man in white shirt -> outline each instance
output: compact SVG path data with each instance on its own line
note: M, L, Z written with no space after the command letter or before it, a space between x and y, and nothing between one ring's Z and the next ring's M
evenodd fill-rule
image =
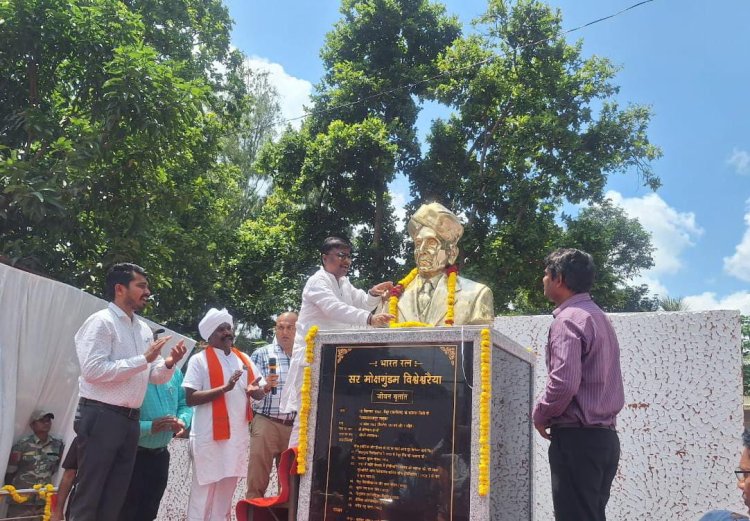
M75 521L100 521L117 519L127 491L135 459L139 433L139 411L149 382L161 384L169 380L174 372L175 364L185 355L186 349L183 342L179 342L164 360L159 354L170 336L154 341L149 326L135 314L146 306L150 293L145 271L135 264L122 263L112 266L106 277L106 292L111 301L108 307L90 316L75 335L76 350L81 370L79 381L79 403L74 424L80 457L77 478L79 487L70 507L70 520Z
M266 393L259 386L267 386L260 372L247 355L234 348L233 319L226 309L218 310L213 307L199 323L200 334L208 343L206 349L193 356L189 361L183 384L188 405L195 408L189 442L192 461L192 483L188 507L188 521L224 521L229 519L233 496L238 480L246 474L249 438L248 424L252 417L249 398L262 399ZM278 375L269 375L268 380L275 386Z
M296 325L296 333L288 380L282 390L280 409L281 413L291 413L299 410L300 397L304 368L307 364L304 360L306 333L315 324L321 329L341 329L364 328L368 326L378 327L386 325L395 317L387 313L371 313L381 302L383 295L393 287L391 280L374 285L368 292L353 287L346 276L352 262L351 244L342 238L330 237L325 239L321 248L322 267L309 278L303 290L301 307ZM299 438L299 420L296 416L288 447L297 447Z

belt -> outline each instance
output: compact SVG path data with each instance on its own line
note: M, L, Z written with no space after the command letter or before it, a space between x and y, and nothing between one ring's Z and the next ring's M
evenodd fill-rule
M96 406L112 410L127 417L128 419L139 420L140 416L140 409L136 408L131 408L105 403L97 400L81 397L79 401L80 405L89 405Z
M293 419L285 420L280 419L278 418L272 417L268 415L260 413L256 413L257 415L262 416L267 419L273 422L286 426L292 426L294 421Z
M150 448L139 446L138 445L137 450L139 452L155 455L160 454L166 451L167 451L167 447Z
M602 429L616 431L616 426L612 425L586 425L580 422L570 422L566 423L554 424L550 426L551 429L555 429L562 428L560 429L571 428L594 429Z

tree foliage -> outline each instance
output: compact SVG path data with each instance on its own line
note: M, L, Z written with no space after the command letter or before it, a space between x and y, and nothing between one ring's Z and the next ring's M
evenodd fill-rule
M282 295L292 287L298 296L292 307L297 307L302 284L319 262L317 251L323 239L331 235L342 235L353 239L357 256L354 275L364 283L396 277L403 248L387 186L398 171L407 172L419 161L419 145L416 137L417 99L427 91L418 81L437 72L436 58L459 34L457 19L446 15L442 5L422 0L343 0L341 10L342 18L328 34L321 54L326 72L313 97L312 114L299 130L290 128L277 141L264 149L256 166L258 171L273 179L273 195L269 201L274 218L269 222L265 212L254 222L260 235L268 225L270 233L264 237L243 236L247 251L254 251L270 237L283 241L297 241L285 260L273 259L270 264L292 266L298 269L272 281ZM279 236L273 233L274 219L281 218L275 205L286 199L284 217L294 224L294 231ZM268 299L261 298L265 317L283 311L290 301L274 297ZM243 291L254 296L264 292L254 277L251 284L243 284ZM412 89L400 88L408 84L418 84ZM276 248L285 252L285 244L277 244Z
M471 34L462 37L460 24L438 3L425 0L342 0L341 18L328 34L321 52L325 74L313 93L310 117L298 128L288 127L278 136L279 100L266 75L248 69L240 53L228 50L231 21L220 0L0 0L0 254L13 262L99 294L105 269L117 261L135 261L147 267L157 296L149 312L153 318L189 332L209 305L228 306L242 323L269 332L274 314L299 306L301 286L320 261L316 249L328 234L353 237L357 257L353 275L363 283L402 276L408 252L387 187L398 174L407 177L412 189L410 208L437 199L467 220L460 261L464 273L493 287L497 309L538 310L547 307L538 289L543 257L556 246L577 246L592 252L601 270L593 295L609 310L656 309L646 287L629 285L634 275L652 265L650 239L639 224L603 199L607 179L616 172L637 175L648 188L660 184L650 165L660 152L648 140L649 109L635 105L621 107L616 100L615 68L606 58L582 56L581 44L566 42L559 12L533 0L491 1ZM421 102L435 100L452 110L451 116L433 121L424 155L415 128ZM568 203L594 203L574 218L561 213Z
M224 245L233 243L232 217L242 202L243 173L236 164L219 161L222 138L238 127L241 115L251 104L240 71L241 56L228 50L230 22L226 8L217 0L154 0L150 2L24 0L0 3L0 67L5 72L0 79L0 252L17 264L100 294L104 272L113 262L136 261L147 268L158 294L151 315L171 325L191 329L206 306L222 294L222 277L215 267L222 266ZM213 64L221 63L228 72L219 75Z
M616 70L606 58L581 56L581 43L569 44L564 37L560 13L537 1L523 0L510 5L500 0L490 0L487 12L476 21L477 33L457 40L438 62L445 79L433 89L434 98L454 108L451 118L434 122L428 141L431 149L411 179L415 205L428 200L437 200L466 216L468 225L462 243L464 268L473 277L491 283L499 309L512 300L519 289L537 288L543 256L565 236L556 219L564 203L601 202L609 174L635 170L646 185L654 189L660 184L649 163L660 155L645 135L650 111L638 105L622 109L614 99L617 89L613 81ZM603 236L614 250L608 251L604 245L594 245L605 268L603 286L612 294L614 279L624 279L650 263L648 248L637 254L640 258L628 258L618 242ZM566 238L582 240L584 225L590 232L594 221L585 215ZM637 223L630 223L638 247L648 246Z

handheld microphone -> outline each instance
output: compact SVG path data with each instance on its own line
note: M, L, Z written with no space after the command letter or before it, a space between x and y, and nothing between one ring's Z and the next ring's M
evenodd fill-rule
M277 374L277 359L274 357L269 357L268 366L269 364L269 375L273 375ZM272 387L271 392L272 395L276 395L277 391L276 387Z

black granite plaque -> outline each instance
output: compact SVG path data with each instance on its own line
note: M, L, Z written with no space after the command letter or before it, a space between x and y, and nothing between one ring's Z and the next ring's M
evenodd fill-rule
M323 345L322 350L318 412L313 458L310 520L364 521L379 520L402 521L467 521L469 515L471 395L471 344L421 344L410 345Z

